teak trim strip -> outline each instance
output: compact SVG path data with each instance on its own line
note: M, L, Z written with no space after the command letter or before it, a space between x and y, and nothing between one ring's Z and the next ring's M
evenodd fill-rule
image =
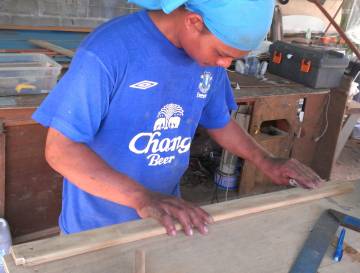
M14 246L10 250L16 264L28 266L41 264L81 254L135 241L165 234L165 229L153 219L146 219L139 221L135 221L87 231L75 234L36 241ZM308 190L297 188L266 194L243 198L227 202L210 205L203 207L213 217L215 222L231 219L237 217L302 203L316 200L327 197L343 194L352 191L354 187L353 182L327 182L322 188L310 191ZM182 227L177 223L176 227L179 231Z

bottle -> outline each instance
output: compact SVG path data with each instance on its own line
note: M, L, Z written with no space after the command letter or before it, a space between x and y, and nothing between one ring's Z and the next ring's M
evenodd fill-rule
M0 218L0 273L1 273L5 272L3 262L3 256L7 254L9 254L10 246L12 245L12 241L10 232L8 224L6 220L2 218Z
M308 42L311 41L312 33L310 28L308 28L306 32L305 37Z

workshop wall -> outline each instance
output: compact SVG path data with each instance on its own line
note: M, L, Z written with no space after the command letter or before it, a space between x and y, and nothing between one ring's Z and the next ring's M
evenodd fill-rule
M128 4L126 0L0 0L0 24L28 25L39 26L51 26L94 27L110 18L121 15L128 14L138 9L134 4Z

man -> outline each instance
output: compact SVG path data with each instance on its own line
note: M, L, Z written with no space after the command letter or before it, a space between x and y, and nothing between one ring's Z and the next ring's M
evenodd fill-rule
M290 178L295 179L302 187L313 188L319 185L320 179L313 171L296 161L275 158L259 146L230 118L229 111L236 107L225 69L233 59L243 56L256 47L266 35L272 16L273 2L269 0L189 0L162 1L132 1L154 11L143 11L127 16L114 19L95 30L79 47L69 70L34 115L34 119L49 128L46 146L46 158L50 165L64 176L63 201L59 222L63 233L71 233L146 217L155 218L165 227L169 235L176 235L174 220L180 221L186 235L191 235L194 227L203 234L207 234L207 225L212 222L211 217L203 210L179 198L179 181L188 165L190 144L199 123L207 129L210 136L227 150L252 162L277 184L287 185Z

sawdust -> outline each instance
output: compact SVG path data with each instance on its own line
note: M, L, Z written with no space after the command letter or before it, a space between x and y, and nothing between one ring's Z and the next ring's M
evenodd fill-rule
M349 245L345 243L344 244L344 253L347 253L350 257L352 260L352 262L359 262L360 264L360 252Z
M346 254L351 258L352 262L359 262L360 264L360 253L359 251L348 244L344 242L344 254ZM336 247L338 239L339 238L336 238L332 241L331 245L334 247Z

